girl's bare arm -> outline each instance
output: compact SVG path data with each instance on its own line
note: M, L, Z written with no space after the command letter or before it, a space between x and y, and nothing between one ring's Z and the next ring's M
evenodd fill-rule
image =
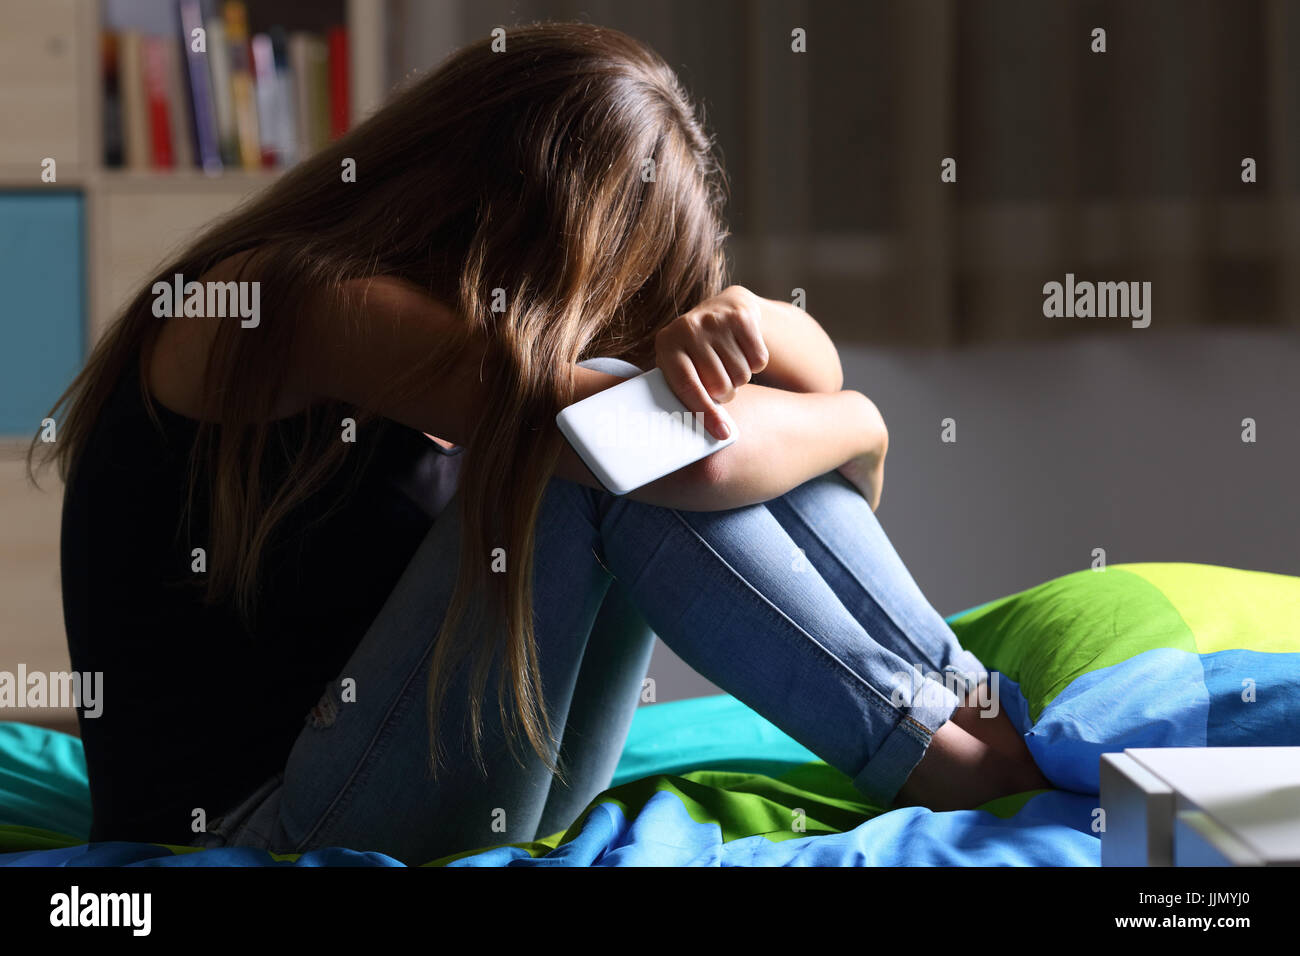
M759 298L763 336L770 353L768 365L756 378L758 382L789 390L803 392L835 392L843 389L843 372L838 352L829 336L810 314L788 302Z
M285 381L298 392L294 405L330 397L355 404L427 433L460 444L467 444L485 404L484 349L470 348L447 374L421 385L412 396L395 399L387 395L393 377L454 340L461 322L451 311L401 279L364 279L366 322L351 326L319 310L309 315ZM739 428L740 440L721 451L629 494L632 499L683 510L722 510L772 499L877 447L884 439L884 426L875 407L866 397L853 391L795 392L749 383L738 388L726 409ZM556 471L558 476L594 487L601 487L566 441ZM616 384L620 378L580 367L574 368L577 400Z

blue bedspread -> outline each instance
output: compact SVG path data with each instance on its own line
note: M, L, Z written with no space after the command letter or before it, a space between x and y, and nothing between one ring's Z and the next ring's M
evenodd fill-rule
M1052 791L1003 800L983 810L937 813L914 807L882 813L864 804L845 778L744 705L726 695L643 707L638 711L611 789L599 797L570 831L531 845L493 848L436 863L453 866L687 866L1098 865L1100 840L1089 830L1097 797ZM281 860L259 850L236 848L199 851L150 843L84 843L89 824L89 798L79 740L23 724L0 723L0 852L0 866L397 866L401 863L382 854L333 847Z
M568 831L527 845L487 848L430 864L457 866L772 865L1098 865L1101 841L1093 829L1099 756L1125 747L1300 746L1300 605L1300 577L1176 563L1121 565L1072 573L948 618L959 640L993 670L1000 699L1054 790L1005 798L977 810L938 813L916 808L882 811L867 805L844 777L741 703L725 696L645 706L638 710L612 787L597 797ZM330 848L287 859L245 849L206 850L150 844L85 844L91 813L80 741L20 724L0 724L0 865L141 865L146 866L399 865L384 855Z

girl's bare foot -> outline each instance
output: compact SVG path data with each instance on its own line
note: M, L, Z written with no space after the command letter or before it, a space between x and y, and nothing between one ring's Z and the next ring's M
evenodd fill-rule
M951 720L971 734L982 740L995 750L1014 760L1023 761L1028 755L1027 746L1023 737L1000 705L996 709L981 702L973 690L966 700L953 714Z
M972 808L999 797L1039 789L1050 789L1051 785L1035 764L1024 740L1004 711L999 708L994 716L986 716L990 709L971 702L960 706L949 721L936 732L925 755L900 790L895 802L899 806L919 805L934 810L948 810Z

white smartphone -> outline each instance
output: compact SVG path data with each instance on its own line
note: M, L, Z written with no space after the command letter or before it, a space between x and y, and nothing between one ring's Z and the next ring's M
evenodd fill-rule
M729 438L718 440L704 427L702 414L689 412L673 392L658 368L631 378L563 409L556 418L559 429L594 475L611 494L622 495L676 471L734 443L738 436L737 426L723 408L722 413L730 428Z

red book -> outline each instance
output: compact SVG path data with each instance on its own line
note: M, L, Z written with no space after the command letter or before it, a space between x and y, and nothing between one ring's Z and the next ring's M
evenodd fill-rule
M349 78L347 29L338 25L328 32L328 51L330 98L331 139L337 139L346 133L349 127Z
M171 169L174 164L167 86L167 55L162 45L170 41L164 37L146 36L142 40L143 75L150 136L152 164L154 168Z

